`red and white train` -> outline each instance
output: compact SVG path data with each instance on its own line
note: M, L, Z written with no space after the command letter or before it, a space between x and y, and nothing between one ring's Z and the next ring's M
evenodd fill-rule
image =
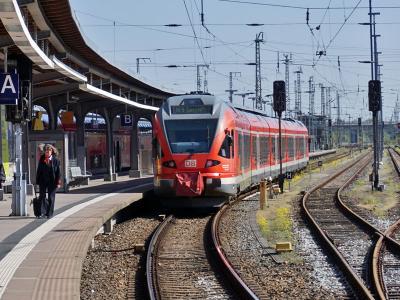
M153 122L154 172L154 187L156 195L165 196L214 197L228 197L259 183L261 179L269 177L276 178L279 174L278 138L279 132L277 118L268 117L260 113L248 111L233 107L229 102L218 100L215 96L202 94L192 94L170 97L163 105L157 113ZM283 172L291 172L304 168L307 164L309 157L307 128L300 122L290 119L282 121L282 152Z

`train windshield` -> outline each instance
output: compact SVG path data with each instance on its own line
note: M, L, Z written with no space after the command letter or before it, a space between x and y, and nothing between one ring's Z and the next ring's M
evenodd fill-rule
M172 153L208 153L210 149L215 133L218 119L198 119L196 120L166 120L165 125L168 139Z

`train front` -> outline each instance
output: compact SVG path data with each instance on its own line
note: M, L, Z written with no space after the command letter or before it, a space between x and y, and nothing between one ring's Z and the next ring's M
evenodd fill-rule
M154 149L154 186L155 194L164 197L183 197L195 199L199 199L203 202L212 199L226 198L230 195L235 194L236 187L228 181L232 178L234 170L232 133L230 129L232 125L225 116L231 112L225 103L210 95L195 95L174 96L167 100L155 116L153 145Z

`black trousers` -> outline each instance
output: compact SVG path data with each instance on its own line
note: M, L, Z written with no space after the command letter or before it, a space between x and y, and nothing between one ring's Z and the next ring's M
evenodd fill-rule
M57 186L53 185L39 185L39 196L41 200L41 214L50 217L52 217L54 210L55 196L57 188ZM46 201L46 191L48 196Z

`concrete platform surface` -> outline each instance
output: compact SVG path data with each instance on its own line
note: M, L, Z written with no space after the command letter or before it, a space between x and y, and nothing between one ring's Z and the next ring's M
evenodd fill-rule
M152 178L131 179L127 176L117 178L118 182L109 183L102 180L91 180L89 186L75 188L68 193L60 193L56 195L55 210L53 218L49 219L36 219L33 215L32 205L29 209L30 217L9 217L11 204L11 195L5 194L6 201L0 201L0 299L79 299L80 293L80 281L82 265L88 248L93 237L101 226L119 210L142 198L142 193L152 188Z

